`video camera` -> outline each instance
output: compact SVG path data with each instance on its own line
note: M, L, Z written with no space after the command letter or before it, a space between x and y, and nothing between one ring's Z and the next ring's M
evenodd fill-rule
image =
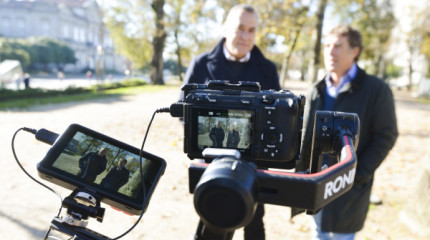
M303 111L305 100L304 96L298 97L288 90L276 91L261 91L258 82L242 82L236 85L230 84L226 81L211 81L207 84L189 84L184 86L185 98L183 104L171 106L171 114L175 117L184 117L184 151L190 159L203 158L202 151L207 148L235 149L239 151L243 160L253 162L260 168L276 168L289 169L294 168L299 155ZM206 158L207 162L211 160Z
M288 90L275 91L271 90L261 91L258 83L250 82L241 82L237 84L230 84L226 81L211 81L207 84L187 84L183 88L185 99L170 106L170 116L184 118L184 151L191 160L201 158L205 161L193 162L189 167L189 191L194 194L194 207L201 218L194 238L205 240L232 239L235 229L245 226L252 218L258 202L305 209L312 215L325 205L350 189L354 179L356 162L355 147L358 142L359 120L356 114L336 112L317 111L315 119L310 171L305 173L297 173L286 171L295 167L296 161L300 160L300 149L302 122L305 99L302 95L298 97ZM339 162L331 166L323 166L323 154L336 155ZM235 144L232 143L236 134Z

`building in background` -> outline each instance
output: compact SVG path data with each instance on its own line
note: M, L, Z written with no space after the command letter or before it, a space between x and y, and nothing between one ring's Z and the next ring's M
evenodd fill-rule
M76 64L70 64L66 65L64 71L69 72L81 72L90 69L100 72L111 71L123 72L125 68L125 58L115 54L113 42L106 27L103 23L103 17L101 9L95 0L0 0L0 35L9 38L25 38L33 36L44 36L67 43L74 50L77 61Z

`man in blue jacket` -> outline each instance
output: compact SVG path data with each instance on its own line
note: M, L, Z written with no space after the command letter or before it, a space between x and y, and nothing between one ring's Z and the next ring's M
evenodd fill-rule
M240 4L233 7L228 14L224 26L224 36L212 51L198 56L191 62L187 70L183 85L190 83L195 83L204 84L211 80L227 80L234 85L240 81L248 81L260 83L261 89L266 90L272 89L277 90L281 90L278 74L275 65L270 60L266 59L262 53L255 44L255 40L258 24L258 14L251 5ZM260 240L265 239L264 224L262 219L264 214L264 208L262 204L259 204L253 219L244 230L245 240L257 239ZM183 99L183 94L180 99Z
M348 26L338 26L331 30L325 38L324 45L324 61L327 72L326 76L312 86L307 96L304 114L301 152L302 160L296 167L298 171L305 171L309 167L315 112L321 110L348 112L356 113L359 117L360 123L359 143L356 151L357 157L356 173L352 189L322 208L320 212L314 216L316 227L313 239L336 239L353 240L356 232L362 229L367 215L375 172L394 145L398 135L394 101L392 93L388 85L375 76L369 75L356 64L363 47L360 32Z

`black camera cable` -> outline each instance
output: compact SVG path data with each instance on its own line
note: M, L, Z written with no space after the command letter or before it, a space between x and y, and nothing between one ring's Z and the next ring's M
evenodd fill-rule
M23 130L24 131L29 132L35 135L37 139L46 143L53 144L53 143L58 136L58 134L49 131L44 129L37 130L25 127L22 127L17 130L13 135L11 145L13 154L16 161L19 166L24 173L30 178L37 183L46 188L50 191L54 193L60 200L60 207L58 213L56 217L59 217L61 213L63 200L61 196L58 192L41 182L36 179L30 174L27 172L20 162L17 156L15 149L15 140L17 133Z
M156 110L153 114L149 122L140 150L139 159L141 181L142 183L143 197L145 198L146 196L146 190L144 181L143 176L142 161L143 163L143 151L146 140L149 132L150 126L151 126L154 119L156 113L160 113L164 112L166 113L170 112L170 108L166 107L167 108L161 108ZM135 228L142 218L143 216L144 211L142 210L142 211L135 223L125 232L119 236L111 240L116 240L121 238L128 234L129 233ZM146 200L144 199L142 208L143 210L144 209Z

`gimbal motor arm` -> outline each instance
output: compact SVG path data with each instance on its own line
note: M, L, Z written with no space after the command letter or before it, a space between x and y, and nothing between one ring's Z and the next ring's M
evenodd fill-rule
M356 164L357 160L351 137L346 133L339 135L343 147L340 153L340 162L319 172L306 174L266 170L257 170L257 178L259 183L260 189L257 197L259 202L277 205L287 206L306 209L314 211L321 208L347 191L351 188L354 180Z

